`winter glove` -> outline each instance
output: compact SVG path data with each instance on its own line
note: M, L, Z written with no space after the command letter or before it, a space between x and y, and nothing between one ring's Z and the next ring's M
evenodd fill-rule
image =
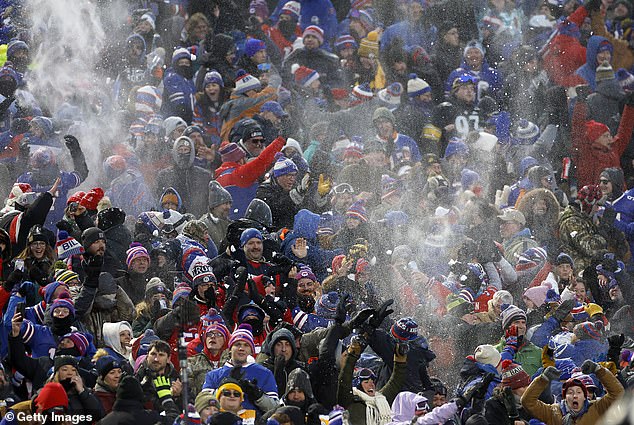
M608 360L615 362L615 364L619 362L620 352L621 354L621 348L625 340L624 333L619 335L613 335L608 338L609 348L607 356Z
M337 324L342 324L345 322L347 315L346 306L348 302L350 299L350 295L348 294L344 294L339 300L339 301L336 308L336 313L334 318Z
M507 412L508 417L513 421L519 419L519 415L514 395L511 388L507 386L508 387L504 387L504 392L503 403Z
M349 320L350 329L356 329L367 321L371 317L375 310L371 308L367 308L362 310L355 312L353 316Z
M554 354L553 349L546 345L542 349L541 360L542 358L542 365L545 369L546 368L550 366L555 366L555 364L553 356Z
M359 335L354 335L351 339L351 340L349 348L349 352L350 352L356 355L359 355L364 351L368 344L368 342L363 336Z
M523 336L519 335L521 336L507 336L505 346L511 349L514 353L518 353L517 352L523 344Z
M152 382L154 386L156 393L161 404L165 403L167 401L173 401L171 390L171 381L169 377L163 375L155 378Z
M35 284L29 281L25 281L20 284L18 291L18 293L21 297L25 298L30 294L34 294L35 292Z
M256 285L255 281L252 279L248 279L247 282L249 292L249 296L251 300L253 300L255 304L260 305L261 305L264 300L264 298L259 292Z
M599 11L602 4L602 0L586 0L584 7L588 12L589 13L591 13L595 11Z
M102 268L104 259L103 256L95 255L85 257L82 262L82 266L87 275L86 283L85 281L84 284L95 288L98 286L98 278ZM96 283L92 286L89 282L91 277L96 279Z
M249 400L253 404L264 395L263 391L257 384L257 379L253 379L252 382L244 379L239 381L240 386Z
M236 366L231 369L231 370L229 374L230 377L235 380L238 381L242 380L244 376L244 373L241 366Z
M72 157L75 153L81 152L81 148L78 140L75 136L71 135L65 135L64 138L66 147L67 147Z
M395 311L388 308L394 303L394 299L389 299L382 304L373 314L370 318L368 322L371 327L375 329L378 329L383 321L391 314Z
M65 220L59 220L55 225L60 231L62 230L67 232L67 233L71 234L73 233L73 229L72 225L69 221Z
M543 371L542 376L548 380L548 381L559 380L561 373L558 369L553 366L549 366Z
M277 373L284 370L286 364L286 360L284 355L279 355L275 357L274 362L274 369L275 373Z
M582 373L588 375L594 373L596 373L601 367L600 365L596 363L591 360L588 359L583 362L581 369Z
M21 282L23 281L25 277L25 273L22 271L17 269L12 272L8 276L7 280L2 283L2 287L8 292L11 292L16 284Z
M576 303L576 299L571 299L562 302L552 315L560 324L566 316L571 312Z
M318 188L318 193L321 197L325 196L329 194L332 186L332 182L330 178L326 178L323 173L319 175Z
M463 408L470 403L472 399L484 398L489 385L495 377L493 373L488 373L484 376L482 381L470 387L465 391L461 394L459 394L453 400L459 408Z

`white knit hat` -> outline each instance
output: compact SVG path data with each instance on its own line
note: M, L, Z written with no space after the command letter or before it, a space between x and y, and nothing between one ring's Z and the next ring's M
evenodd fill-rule
M409 75L409 79L407 83L407 92L410 98L415 97L426 93L431 91L431 88L427 82L420 78L418 78L417 74L413 73Z
M497 367L501 360L501 354L496 350L494 346L488 344L484 344L477 347L475 351L475 360L480 363L492 365L493 367Z

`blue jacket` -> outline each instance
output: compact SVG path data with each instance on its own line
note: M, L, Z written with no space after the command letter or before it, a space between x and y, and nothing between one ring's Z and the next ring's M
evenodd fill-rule
M301 11L299 23L302 30L311 25L318 25L324 32L324 36L325 42L322 48L328 47L328 41L337 36L337 23L336 12L332 3L330 0L299 0ZM279 0L277 5L271 16L272 22L277 22L282 9L288 0ZM317 22L312 21L314 16Z
M245 379L252 382L256 379L258 387L262 389L265 394L271 398L275 399L279 399L277 385L274 376L271 371L259 364L252 363L242 367L242 371ZM207 372L202 389L210 389L214 390L218 389L222 380L229 375L233 367L225 365L225 366ZM242 408L259 411L261 410L247 399L242 402Z
M193 116L194 104L194 96L196 92L194 81L186 79L182 76L176 73L173 68L167 68L163 81L164 85L164 100L162 108L163 116L179 116L189 122ZM185 113L187 117L183 117L181 112Z
M293 230L286 237L281 246L284 255L297 262L303 263L307 263L315 274L319 281L322 281L329 275L327 270L335 256L343 253L342 249L330 250L325 250L319 247L316 234L318 227L320 216L302 208L295 216ZM308 252L307 257L300 259L293 254L291 249L297 238L304 238L307 242Z
M586 51L586 63L577 69L575 73L587 81L593 91L596 89L596 68L599 64L597 62L597 56L599 47L602 42L609 42L606 38L599 36L591 36L588 40Z
M53 356L54 352L57 348L59 343L58 337L56 337L48 326L33 323L25 319L22 323L20 331L24 344L30 348L34 358L41 357L46 357ZM93 343L93 336L87 332L82 332L87 338L89 342L85 356L90 359L96 353L96 349Z
M111 182L110 188L106 191L105 195L109 197L113 205L121 208L129 215L136 217L142 212L151 210L154 205L152 193L146 184L142 175L136 170L129 169Z
M306 313L296 306L292 311L293 322L296 327L305 333L309 332L318 328L326 328L333 324L334 320L325 318L312 313Z
M408 50L418 46L423 47L427 52L431 52L433 46L437 37L437 29L434 25L428 28L424 28L420 25L413 24L407 20L398 22L388 27L381 36L381 41L380 45L382 50L386 49L394 39L401 39L403 42L404 48Z
M471 69L469 65L463 60L460 67L451 72L445 83L445 94L448 96L451 90L454 79L464 74L468 74L473 76L484 82L488 83L489 87L489 92L495 99L499 99L502 95L503 81L501 76L496 69L490 67L485 58L479 72Z
M574 343L571 358L579 368L585 360L589 359L595 362L607 361L607 354L609 347L608 343L592 339L581 340Z
M630 248L631 258L627 265L627 271L630 272L634 270L634 189L630 189L622 194L621 196L612 202L612 206L617 213L617 216L613 226L620 231L623 232L627 239Z

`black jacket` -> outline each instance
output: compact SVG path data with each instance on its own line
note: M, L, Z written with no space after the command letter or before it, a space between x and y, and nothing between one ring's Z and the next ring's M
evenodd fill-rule
M173 424L178 412L174 403L170 403L174 406L168 412L167 408L165 416L160 415L158 411L144 409L141 400L116 400L113 406L113 410L100 421L100 425L149 425L162 424L169 425Z
M292 200L289 193L282 189L277 182L272 179L261 184L258 188L256 194L256 198L264 200L271 209L273 225L271 230L278 230L285 227L292 229L295 216L300 209Z

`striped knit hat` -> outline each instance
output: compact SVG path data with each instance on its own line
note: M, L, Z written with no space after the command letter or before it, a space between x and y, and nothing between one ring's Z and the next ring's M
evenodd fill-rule
M585 321L574 326L573 332L576 337L580 340L588 340L592 339L600 341L603 337L603 323L599 321L595 322L589 322Z
M289 174L298 172L298 168L292 160L287 158L283 154L279 153L276 156L276 161L273 168L273 176L276 178Z
M316 70L297 64L293 64L291 68L291 72L294 76L295 82L298 85L302 87L308 87L315 81L319 79L319 74Z
M527 317L525 311L518 307L514 305L509 305L505 308L503 307L501 314L502 327L505 331L509 327L510 327L513 321L522 319L526 321Z
M251 354L254 355L256 351L255 350L255 346L251 326L245 323L241 323L231 335L228 345L229 350L236 342L241 341L248 343L251 349Z
M59 298L55 299L51 305L50 310L52 314L55 309L60 307L67 308L72 316L75 317L75 309L74 304L68 293L62 293Z
M227 143L218 151L221 156L222 162L238 162L247 155L245 153L236 143Z
M141 244L137 242L133 242L130 247L126 252L126 264L129 269L134 259L146 257L149 262L150 261L150 257L146 249Z
M176 287L173 292L172 303L172 307L173 309L175 305L178 300L182 298L187 298L193 289L185 283L181 283L176 286Z
M74 238L70 236L67 232L62 230L58 235L58 241L56 245L57 254L59 259L64 260L74 255L80 255L84 254L85 250L83 246Z
M407 92L409 97L412 98L426 93L431 92L431 88L427 82L417 76L417 74L413 73L409 75L409 79L407 83Z
M502 385L506 387L507 386L514 390L520 388L529 386L531 380L529 375L525 372L521 365L514 363L510 360L502 360Z
M337 38L334 44L335 47L337 51L339 51L348 48L357 49L358 45L356 41L351 35L346 34Z
M227 327L222 323L218 322L214 322L207 326L204 331L204 335L201 342L205 343L206 335L211 332L220 332L223 336L225 343L227 343L230 339L231 335Z
M365 204L365 200L357 200L350 206L346 212L346 218L355 218L363 222L367 222L368 220L367 214L366 210L364 206Z
M368 83L364 83L354 87L351 93L351 97L353 97L353 100L369 101L375 96L369 84Z
M235 87L233 93L236 95L242 95L246 93L251 90L259 91L261 88L261 84L258 78L255 77L245 71L241 69L236 72Z
M55 272L54 279L57 281L66 284L67 286L69 282L75 279L79 280L79 275L75 272L71 270L64 269L60 269Z
M89 341L85 335L79 332L72 332L64 335L62 338L69 338L73 343L78 350L81 356L85 356L89 345Z
M324 42L324 30L319 27L315 25L311 25L311 26L306 27L302 35L303 38L307 36L307 35L311 35L317 38L321 46Z

